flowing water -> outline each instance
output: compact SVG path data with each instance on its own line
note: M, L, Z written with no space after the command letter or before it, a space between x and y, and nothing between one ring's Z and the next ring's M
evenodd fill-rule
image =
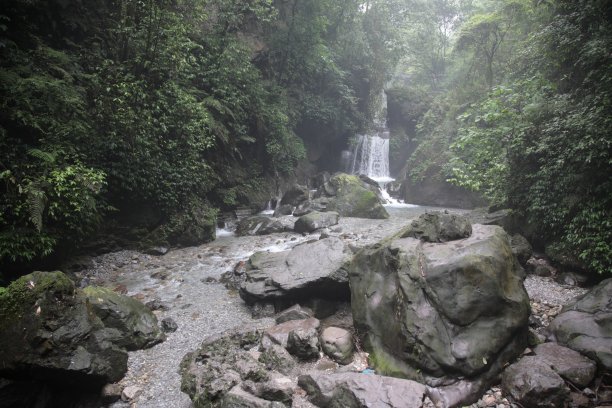
M292 232L277 233L264 236L236 237L231 230L218 230L218 240L201 246L172 250L163 256L152 256L133 251L122 251L99 256L93 260L93 267L79 273L89 284L95 284L122 290L144 302L159 299L168 309L155 312L160 320L169 317L175 320L178 325L178 331L169 334L166 341L150 349L130 352L127 376L119 383L123 386L136 386L143 390L135 405L140 408L187 408L191 406L189 398L180 391L179 363L185 354L196 349L204 339L235 327L255 323L272 324L270 319L258 321L252 318L250 311L235 291L226 289L219 281L222 273L232 270L239 262L247 261L249 256L258 251L274 252L287 250L304 241L319 238L320 232L305 236ZM430 207L387 207L391 218L384 220L363 219L343 217L329 233L356 247L362 247L376 242L398 231L415 217L431 209ZM116 408L130 406L117 403ZM463 210L450 210L459 213Z
M387 108L387 100L385 92L383 91L374 121L374 132L364 135L356 135L356 143L351 154L345 156L352 158L352 162L348 171L353 174L362 174L367 176L377 182L381 190L382 197L386 202L384 207L405 208L412 208L417 207L416 205L404 203L401 200L391 197L386 188L389 183L396 180L390 176L389 163L389 140L390 134L387 124L386 116ZM347 157L341 159L346 162Z

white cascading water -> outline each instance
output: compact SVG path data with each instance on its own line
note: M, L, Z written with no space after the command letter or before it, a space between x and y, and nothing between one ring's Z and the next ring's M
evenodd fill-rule
M380 104L375 115L374 124L375 131L370 134L362 135L356 135L357 140L352 153L352 164L349 170L353 174L363 174L376 181L381 188L382 196L390 206L413 206L408 204L404 204L389 195L386 188L387 184L395 180L390 176L389 165L389 138L390 134L387 124L386 116L387 110L387 99L386 94L383 90L381 97Z

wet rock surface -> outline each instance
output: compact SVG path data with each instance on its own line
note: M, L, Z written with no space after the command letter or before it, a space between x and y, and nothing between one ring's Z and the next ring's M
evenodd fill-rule
M551 323L549 330L551 340L556 341L589 357L594 360L603 368L607 370L612 370L612 279L606 279L575 302L565 307L562 311Z
M336 174L318 190L318 194L329 198L326 207L326 211L335 211L344 217L353 217L377 219L385 219L390 217L382 203L379 193L378 187L364 181L357 176L345 174Z
M294 230L299 233L309 233L319 229L330 227L338 224L339 216L338 212L329 211L331 212L322 212L314 211L298 218L298 219L295 223Z
M253 216L242 219L238 224L236 230L236 234L240 236L247 235L266 235L285 231L286 227L284 224L277 219L265 216Z
M467 217L459 215L440 212L432 212L424 214L413 220L407 228L401 233L401 238L415 238L425 242L436 243L446 242L470 237L472 233L472 226Z
M127 350L134 350L151 346L163 341L164 337L157 325L157 319L143 304L131 298L118 294L107 288L89 287L84 290L77 289L72 281L61 272L34 272L15 281L0 295L0 374L4 377L18 379L39 380L53 385L95 387L121 379L127 370Z
M390 407L417 408L422 407L426 391L426 386L413 381L370 374L352 373L337 373L332 375L320 374L307 374L299 377L299 384L307 393L310 400L318 407L343 407L350 408L373 407Z
M125 408L135 403L138 408L187 408L192 406L190 398L180 391L180 377L177 371L178 363L186 353L198 349L203 339L237 326L245 326L255 322L271 328L275 323L271 319L254 320L250 310L233 289L227 290L219 280L222 274L232 270L256 251L283 251L314 237L287 232L262 236L237 237L221 235L215 242L197 247L170 250L165 256L152 256L133 251L119 251L94 258L91 267L78 274L89 284L103 285L112 288L121 285L127 289L127 294L144 302L159 298L169 306L169 310L155 311L158 318L172 317L178 324L177 332L167 334L167 340L149 349L129 353L128 372L118 384L122 388L135 385L143 391L133 402L115 402L112 408ZM423 207L399 210L388 208L392 218L385 220L341 218L338 226L330 229L330 234L356 249L375 243L391 234L397 233L415 217L430 209ZM551 319L543 315L555 310L587 290L580 288L563 286L548 278L528 276L524 282L533 304L542 306L533 312L544 324ZM488 406L517 408L501 390L498 384L482 393L482 397L470 408L480 408ZM314 369L318 373L329 373L342 367L324 356L319 361L299 363L301 373ZM283 374L277 366L269 368L297 381L296 366L292 368L290 363L298 360L277 345L275 359L281 355L288 367ZM321 320L321 331L330 324L348 329L346 312L337 312L334 316ZM357 352L353 362L345 368L360 372L368 366L363 353ZM306 399L305 393L298 388L294 394L292 407L314 407ZM602 398L603 386L598 390L591 384L592 391L587 398L591 407ZM423 406L433 408L433 403L426 397ZM538 323L537 332L546 328ZM268 349L261 356L270 354ZM577 397L586 395L578 392Z
M465 390L465 394L453 402L460 403L472 399L476 393L499 373L504 364L521 353L526 343L527 324L529 313L529 300L517 270L518 266L511 252L507 235L500 227L474 225L471 238L439 244L422 243L414 238L399 238L404 234L359 251L349 269L352 311L356 330L361 335L374 367L382 373L407 377L435 386L454 383L465 377L471 379L476 386L462 386L453 393Z
M502 387L505 393L511 396L513 400L525 407L544 408L549 408L562 407L569 396L570 391L564 381L551 367L542 360L535 357L524 357L518 362L507 368L502 375Z
M247 303L279 301L285 299L289 299L294 302L304 298L317 297L338 297L348 292L348 281L346 266L351 259L353 254L349 248L340 238L330 237L325 239L312 242L307 242L296 246L289 251L273 253L259 252L250 257L246 273L246 278L240 289L240 295Z

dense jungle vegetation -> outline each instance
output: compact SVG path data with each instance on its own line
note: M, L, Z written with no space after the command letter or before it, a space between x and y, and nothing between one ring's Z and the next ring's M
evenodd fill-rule
M433 176L481 193L494 207L510 207L522 216L538 241L587 270L608 274L612 268L612 174L610 170L612 140L611 1L600 0L371 0L4 0L0 12L0 266L25 265L57 253L66 253L111 220L124 220L154 209L156 225L174 225L240 206L262 204L275 194L273 180L288 179L303 171L338 170L338 158L354 134L368 129L383 87L401 107L406 125L392 136L392 155L405 166L401 175L418 181Z

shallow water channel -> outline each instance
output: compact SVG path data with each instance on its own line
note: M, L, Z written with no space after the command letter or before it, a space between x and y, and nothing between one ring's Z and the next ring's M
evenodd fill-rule
M125 387L136 386L142 390L134 402L137 407L163 407L184 408L192 406L190 399L180 391L179 363L185 354L197 348L203 339L238 326L257 322L236 292L227 289L217 281L223 273L233 269L238 262L247 260L249 256L258 251L278 251L287 250L301 242L318 238L320 231L304 236L290 231L263 236L238 237L222 232L214 242L196 247L172 250L163 256L153 256L133 251L123 251L106 254L94 259L94 266L80 273L86 283L110 287L146 302L158 299L166 310L155 311L159 319L172 317L178 325L178 331L169 334L166 341L150 349L130 353L127 374L120 384ZM390 218L386 220L378 220L351 218L341 218L338 226L332 228L328 235L339 237L352 245L360 247L376 242L396 232L418 215L438 208L402 205L387 206ZM260 324L272 323L271 319L260 319ZM120 402L112 405L117 408L128 405ZM448 210L454 213L461 213L465 210Z

